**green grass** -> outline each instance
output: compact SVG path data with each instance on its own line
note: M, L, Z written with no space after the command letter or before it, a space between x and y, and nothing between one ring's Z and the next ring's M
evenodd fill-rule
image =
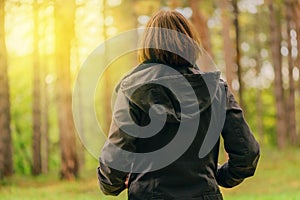
M255 176L246 180L240 185L232 189L222 189L225 200L300 200L300 149L288 149L283 151L279 151L274 149L263 149L258 168ZM26 176L26 177L16 175L2 182L0 186L0 200L41 200L54 200L61 199L66 200L70 199L75 200L91 200L95 199L99 200L121 200L126 199L126 190L119 197L109 197L102 195L98 188L96 174L94 176L95 170L85 173L85 177L73 182L59 181L56 173L51 175L35 177Z
M261 153L261 157L255 176L248 179L238 186L232 189L222 189L224 195L226 200L236 200L234 199L243 200L300 200L300 149L288 149L284 151L280 151L273 149L263 149Z

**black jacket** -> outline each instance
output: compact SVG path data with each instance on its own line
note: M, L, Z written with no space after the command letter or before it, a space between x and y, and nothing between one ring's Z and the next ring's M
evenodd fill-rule
M220 72L200 73L198 69L178 67L176 69L182 76L169 71L159 64L146 63L138 66L122 80L117 88L117 92L123 95L116 103L115 116L120 117L122 122L112 122L108 140L103 148L99 161L98 176L100 187L104 194L117 195L125 189L125 179L129 178L128 196L129 200L145 200L152 199L169 200L173 199L180 200L198 199L196 200L223 199L218 186L233 187L241 183L245 178L253 175L255 171L259 157L259 146L247 124L244 118L242 110L228 89L226 83L220 79ZM146 157L137 159L130 154L123 154L115 150L112 146L138 154L158 151L175 139L180 125L186 119L184 134L188 137L194 131L190 127L195 125L195 119L197 119L197 129L193 139L186 148L179 145L171 150L167 156L161 152L162 162L183 149L180 155L170 163L155 169L157 163L149 161ZM131 124L126 118L121 118L126 107L128 101L127 108L134 123L142 127L149 125L152 119L149 115L149 110L152 105L159 104L165 108L163 112L158 108L151 110L159 117L163 113L167 113L163 128L155 134L148 137L142 134L149 134L141 131L141 136L128 134L125 130L130 130ZM224 142L225 149L229 156L229 160L218 168L219 137L211 147L205 147L204 141L211 124L219 125ZM188 82L195 93L197 99L196 103L190 100L191 90L180 90L180 98L167 87L174 85L178 88L184 87ZM222 120L221 111L211 109L213 102L221 107L224 103L224 124ZM206 148L207 154L199 157L201 147ZM213 112L217 112L221 119L212 118ZM143 164L149 165L149 171ZM183 76L187 82L183 81Z

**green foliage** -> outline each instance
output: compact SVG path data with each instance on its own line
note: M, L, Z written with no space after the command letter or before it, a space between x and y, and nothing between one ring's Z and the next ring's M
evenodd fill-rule
M15 171L24 174L29 174L31 170L31 139L32 131L31 127L32 121L31 107L32 97L32 84L31 61L30 57L20 57L17 59L10 59L10 69L9 73L10 87L11 108L12 118L12 134L14 153L14 161Z
M272 92L272 88L263 89L261 90L262 106L262 116L259 116L259 113L257 109L257 89L252 88L248 89L246 95L244 95L245 105L244 111L246 118L246 119L255 135L258 139L262 139L265 145L275 146L276 144L276 134L275 136L276 120L275 113L276 111L274 107L274 100ZM262 120L263 130L263 138L260 138L258 131L258 126L259 120Z

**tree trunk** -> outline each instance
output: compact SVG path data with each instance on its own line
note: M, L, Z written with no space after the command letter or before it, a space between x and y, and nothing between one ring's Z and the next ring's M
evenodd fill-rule
M296 129L296 125L295 104L295 87L293 75L294 63L293 64L292 51L291 34L292 26L291 28L292 20L292 7L291 2L290 0L286 0L285 2L286 10L287 32L287 41L289 53L288 55L289 81L289 87L288 108L288 129L290 144L295 145L297 140Z
M235 41L236 55L236 59L237 75L238 80L239 84L239 103L242 108L244 107L243 97L244 83L243 85L242 74L242 67L240 63L241 54L240 51L240 36L239 17L239 11L237 3L237 0L233 0L232 2L234 15L234 19L235 35Z
M230 21L228 7L229 5L228 0L220 0L222 1L217 1L221 10L222 31L223 41L223 45L224 57L226 68L225 66L226 72L226 80L230 90L233 92L232 83L235 78L236 80L236 72L234 68L234 61L233 54L234 50L232 38L231 40L230 36L230 32L229 34L231 22Z
M71 77L70 66L71 46L71 41L74 37L74 29L75 7L75 2L72 0L56 0L55 9L55 18L56 40L56 56L57 78L57 96L58 116L60 137L61 159L61 178L64 179L70 180L74 179L77 175L78 171L78 163L76 151L76 144L75 131L74 124L72 116L71 99Z
M49 106L48 99L48 87L45 81L43 81L42 86L43 86L42 95L42 99L41 111L42 115L41 122L41 155L42 159L41 164L42 169L41 169L43 174L47 174L49 170L49 126L48 107ZM45 78L47 74L47 65L48 64L44 63L43 77Z
M40 63L43 67L41 71L41 76L43 81L41 83L42 88L41 93L41 158L42 158L41 162L42 172L43 174L47 174L49 170L49 162L48 164L49 158L49 121L48 112L49 102L48 97L49 99L48 90L48 86L45 80L47 76L48 72L48 69L47 56L44 56L43 61L47 61L46 62L42 62Z
M297 36L297 47L298 53L296 61L296 65L299 71L300 71L300 1L296 1L292 7L293 9L293 14L295 17L295 25ZM298 124L298 134L296 135L300 136L300 113L297 113L298 115L297 126ZM298 83L296 86L296 90L299 95L300 93L300 80L299 78ZM298 101L297 110L299 112L300 110L300 100L298 97Z
M105 108L105 114L106 118L104 130L105 133L108 133L109 131L112 116L111 105L111 87L109 74L110 74L108 67L107 69L103 75L104 83L105 84L104 89ZM102 14L104 20L107 16L106 14L107 4L107 0L103 0L102 9ZM111 50L109 46L107 46L105 42L105 53L104 58L105 59L104 63L106 63L106 60L109 56L112 49ZM102 28L103 32L104 40L105 41L108 39L107 31L107 27L104 22Z
M282 57L280 49L281 47L281 27L279 19L279 14L271 0L268 5L270 14L269 18L270 20L270 29L271 45L270 43L273 64L275 73L275 77L274 88L276 107L277 112L276 113L276 126L277 140L277 144L280 149L284 148L286 145L286 136L287 126L285 122L285 114L284 95L283 91L282 70Z
M260 143L263 144L264 142L264 137L263 133L264 133L263 114L263 107L262 92L260 87L256 87L256 92L257 90L256 97L256 114L257 118L256 123L257 121L257 132L259 136ZM262 28L261 24L259 23L255 23L255 31L254 44L258 53L256 53L256 65L255 69L256 73L256 78L259 78L260 73L262 64L262 58L260 53L261 45L261 44L258 38L259 38L259 34ZM259 13L261 12L259 10L256 16L259 19L263 16Z
M40 63L41 78L41 168L43 174L47 174L49 170L49 151L50 153L49 144L49 110L48 112L49 104L49 92L48 84L46 81L49 71L49 60L53 60L54 59L54 55L53 54L49 55L47 53L47 46L43 46L42 52L43 56L40 55L41 58ZM47 22L44 21L42 32L43 30L42 35L47 35ZM49 6L46 2L45 4L41 4L40 9L42 8L44 9Z
M201 42L203 47L207 52L209 55L213 57L211 46L210 38L209 34L209 30L207 24L207 20L204 15L200 12L199 6L200 0L189 0L189 5L193 12L191 19L191 20L194 25L200 36Z
M33 63L33 102L32 106L33 112L32 111L33 117L33 121L32 152L32 160L33 158L32 173L33 175L37 175L41 174L42 169L41 160L41 98L40 85L41 87L40 80L40 74L39 51L39 47L38 20L38 4L37 0L35 0L33 4L34 20L34 40Z
M82 120L80 125L78 125L77 131L81 134L81 138L79 137L77 137L76 142L77 148L76 146L77 151L78 167L78 175L82 175L80 174L85 168L85 150L86 150L84 146L85 143L84 142L85 138L84 137L85 132L84 125L84 117L81 117L81 121ZM83 106L81 102L79 102L80 110L82 110ZM79 97L76 98L83 98L79 91Z
M10 108L9 84L8 77L7 54L6 50L5 35L5 1L1 0L0 3L0 47L1 45L0 52L0 92L0 179L6 176L12 175L13 171L12 144L10 124L11 117Z
M76 143L77 147L78 164L78 168L79 176L81 172L84 171L85 165L85 149L86 151L84 144L86 144L85 141L85 129L86 121L84 116L82 115L80 115L78 121L81 123L77 124L76 130L80 137L77 137ZM83 101L84 97L84 89L82 86L81 79L79 78L78 77L76 81L78 85L77 91L78 89L78 96L76 97L78 100L76 105L72 105L75 106L79 109L79 113L83 113L84 107ZM79 56L79 51L78 38L75 37L76 51L76 62L78 66L78 72L80 71L80 67L79 65L80 61Z

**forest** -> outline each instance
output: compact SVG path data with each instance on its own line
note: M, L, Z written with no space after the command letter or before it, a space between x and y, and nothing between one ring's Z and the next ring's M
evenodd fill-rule
M152 14L161 9L176 9L192 22L200 36L203 47L213 60L244 111L244 115L261 147L262 156L256 175L235 189L222 189L226 199L300 199L300 181L295 177L300 177L300 14L300 0L135 0L0 0L0 199L125 199L125 192L119 197L103 197L97 185L96 170L102 144L107 134L111 120L111 103L114 98L114 90L120 80L127 72L138 64L137 51L132 51L112 59L111 57L118 48L131 47L138 43L140 36L138 32L132 37L119 41L115 39L128 31L137 30L144 27ZM96 80L92 80L92 71L85 72L88 76L83 79L77 78L87 64L104 69ZM96 81L92 102L88 101L87 83ZM90 108L94 109L95 120L83 113ZM225 151L220 149L220 163L226 159ZM101 48L105 51L102 56L96 57ZM113 45L105 46L105 41L112 41ZM79 114L74 114L74 106ZM108 60L114 60L106 66ZM100 126L95 129L95 122Z

